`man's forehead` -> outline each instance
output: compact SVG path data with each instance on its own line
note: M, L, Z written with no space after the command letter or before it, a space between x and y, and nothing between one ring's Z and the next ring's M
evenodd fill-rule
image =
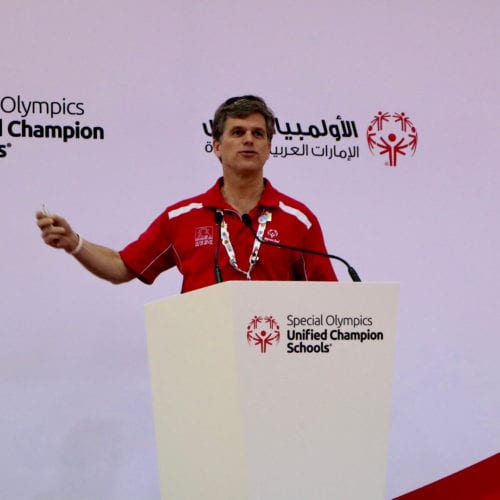
M228 117L225 124L225 129L228 129L240 126L242 127L266 129L266 124L265 119L263 115L259 113L253 113L249 115L244 117Z

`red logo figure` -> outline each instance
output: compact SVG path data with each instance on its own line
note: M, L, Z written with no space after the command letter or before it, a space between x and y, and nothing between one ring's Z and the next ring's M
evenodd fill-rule
M388 162L386 164L392 167L396 167L399 156L406 156L407 152L410 152L412 157L415 153L418 140L417 130L409 118L404 112L392 114L380 111L372 120L367 130L367 138L368 146L373 155L377 150L380 155L387 155Z
M248 343L253 343L254 346L260 346L261 353L266 353L267 347L279 342L280 338L280 328L275 319L271 316L254 316L254 317L247 326L247 339Z

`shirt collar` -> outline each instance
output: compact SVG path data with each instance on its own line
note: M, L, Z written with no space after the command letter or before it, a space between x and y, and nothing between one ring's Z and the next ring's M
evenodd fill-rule
M220 209L234 210L226 201L222 195L221 190L223 183L223 179L221 176L211 188L202 195L202 201L203 205L209 208ZM279 206L279 192L273 187L268 179L264 179L265 187L258 204L259 207L270 208L275 208Z

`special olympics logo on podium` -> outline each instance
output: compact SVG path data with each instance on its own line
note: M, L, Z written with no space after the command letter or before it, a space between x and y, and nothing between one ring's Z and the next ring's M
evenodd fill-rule
M372 120L367 130L367 138L368 146L372 154L387 155L386 165L392 167L396 167L400 156L405 156L409 153L413 156L416 150L418 139L417 131L414 125L410 119L404 112L391 114L386 112L379 111Z
M260 347L261 353L266 353L268 347L279 343L280 337L280 327L276 320L271 316L254 316L248 325L246 334L248 343Z

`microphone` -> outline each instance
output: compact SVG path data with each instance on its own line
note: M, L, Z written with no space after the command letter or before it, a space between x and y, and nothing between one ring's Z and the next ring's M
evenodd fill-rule
M223 219L224 215L222 211L216 209L215 214L215 222L218 227L218 240L216 246L214 257L214 268L215 280L217 284L223 282L221 270L219 264L219 253L221 241L221 226Z
M243 214L241 218L243 222L250 230L258 241L263 244L299 252L315 255L326 257L337 260L343 263L346 267L351 278L355 282L362 282L358 274L354 268L344 259L338 256L313 250L291 246L289 245L264 240L258 237L257 233L253 229L250 216L247 214Z

